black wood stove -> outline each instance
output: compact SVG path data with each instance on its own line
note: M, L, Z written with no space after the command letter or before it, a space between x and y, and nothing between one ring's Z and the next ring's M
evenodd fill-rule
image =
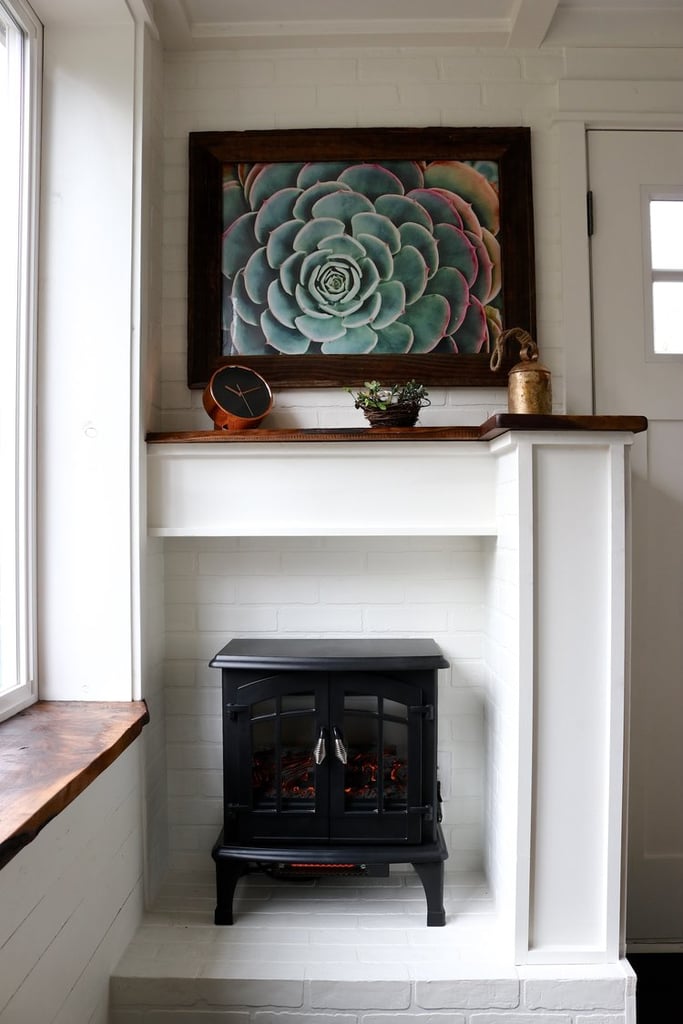
M437 670L449 666L435 641L420 639L372 640L319 639L311 640L239 640L231 640L209 664L222 670L224 787L224 826L211 853L216 863L217 891L216 924L233 924L232 902L238 880L249 871L262 870L283 877L313 877L328 874L387 874L391 863L411 863L422 881L427 901L427 925L444 925L443 863L448 856L440 824L436 758L437 730Z

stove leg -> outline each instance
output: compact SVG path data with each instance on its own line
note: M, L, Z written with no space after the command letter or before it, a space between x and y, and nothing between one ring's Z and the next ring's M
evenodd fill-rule
M427 926L443 926L447 922L443 902L444 874L444 866L443 861L416 863L412 865L422 882L427 902Z
M217 903L214 918L215 925L233 925L233 898L238 881L249 870L245 863L238 861L216 861L216 873Z

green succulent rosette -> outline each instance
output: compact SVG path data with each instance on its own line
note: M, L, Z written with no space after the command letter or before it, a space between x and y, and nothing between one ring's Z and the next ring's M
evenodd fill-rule
M473 353L490 350L501 325L501 289L498 194L495 182L495 165L479 168L473 163L444 160L431 162L404 161L379 163L292 162L230 165L224 168L222 261L223 283L223 352L228 355L374 354Z

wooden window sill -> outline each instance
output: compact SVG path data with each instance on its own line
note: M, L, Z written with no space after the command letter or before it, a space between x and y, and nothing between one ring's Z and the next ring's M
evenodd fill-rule
M36 837L42 828L73 801L92 781L116 760L139 735L150 718L145 702L100 702L40 701L0 725L0 868Z

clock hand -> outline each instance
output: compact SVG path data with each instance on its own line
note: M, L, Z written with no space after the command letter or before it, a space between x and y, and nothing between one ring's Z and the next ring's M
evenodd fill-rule
M249 412L249 413L252 417L255 415L245 395L241 390L240 392L240 396L244 402Z
M261 387L262 386L258 385L253 387L245 389L244 391L240 391L243 397L244 395L252 392L261 390Z
M225 384L226 389L241 398L244 402L251 416L255 415L245 396L246 393L259 389L258 387L247 389L245 393L239 385L235 387Z
M245 396L245 392L243 392L240 386L236 385L237 390L236 392L245 404L250 415L254 417L254 413L248 401ZM246 389L249 390L254 390L252 389Z

